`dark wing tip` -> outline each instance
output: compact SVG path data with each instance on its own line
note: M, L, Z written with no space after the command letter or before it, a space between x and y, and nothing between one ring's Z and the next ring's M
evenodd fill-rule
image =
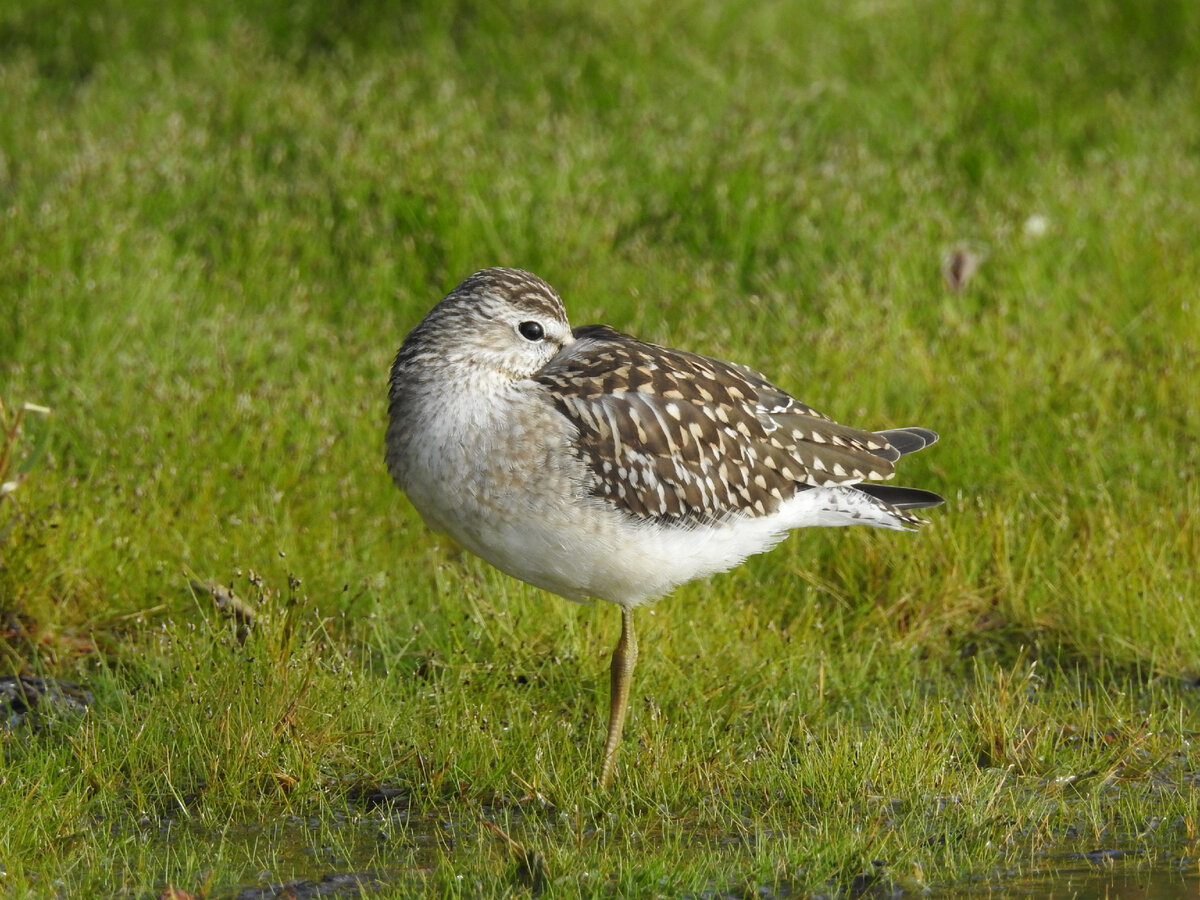
M874 433L880 436L884 437L896 452L896 457L890 457L893 461L900 456L916 452L938 441L939 434L929 429L916 426L882 430Z

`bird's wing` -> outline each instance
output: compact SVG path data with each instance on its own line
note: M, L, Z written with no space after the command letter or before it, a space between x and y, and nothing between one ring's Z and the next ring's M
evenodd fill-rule
M899 455L883 436L839 424L786 394L755 370L702 356L645 343L601 325L576 329L574 343L566 347L534 377L578 431L574 448L592 472L591 494L637 518L699 524L720 521L734 515L768 515L802 489L885 479L892 475L892 460Z

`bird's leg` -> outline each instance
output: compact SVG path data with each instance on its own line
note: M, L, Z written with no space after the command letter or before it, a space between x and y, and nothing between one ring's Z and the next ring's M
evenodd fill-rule
M601 788L607 788L611 781L615 765L616 753L621 741L628 705L633 671L637 660L638 648L634 625L633 608L622 605L622 628L621 635L611 659L611 691L609 724L600 779Z

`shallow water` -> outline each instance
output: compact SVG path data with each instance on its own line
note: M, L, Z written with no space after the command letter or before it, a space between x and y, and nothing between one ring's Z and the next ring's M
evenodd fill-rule
M258 900L276 896L284 885L299 900L370 895L382 886L419 885L437 866L446 864L445 852L458 845L496 839L484 827L489 820L509 818L481 808L478 820L459 822L412 813L400 797L376 790L357 797L343 813L310 818L284 814L260 823L229 825L216 833L207 832L190 822L167 821L142 836L153 842L170 843L185 836L203 843L220 842L225 859L244 860L244 877L214 887L212 896L226 900ZM1081 852L1065 850L1038 857L1037 871L995 873L972 882L924 892L903 890L883 877L833 891L828 896L896 900L919 897L941 900L981 898L996 900L1200 900L1200 859L1194 856L1147 856L1138 850L1102 849ZM788 886L759 887L756 895L764 899L802 897ZM716 885L700 895L709 898L744 897L744 886L728 893Z
M1028 897L1043 900L1200 900L1200 871L1193 860L1189 870L1120 868L1089 866L1072 869L1061 869L1030 877L1014 877L938 893L933 896L943 898L988 898L992 900L1023 900Z
M256 900L286 895L303 900L334 897L371 896L372 890L387 885L395 886L419 879L440 861L440 849L453 845L458 830L451 823L409 815L406 809L383 806L365 810L349 809L344 812L311 817L283 814L257 822L232 823L218 830L208 829L191 820L165 820L153 825L145 821L141 837L147 844L167 846L218 846L228 869L243 870L241 878L221 879L211 887L211 896L220 900ZM180 884L185 890L197 886Z

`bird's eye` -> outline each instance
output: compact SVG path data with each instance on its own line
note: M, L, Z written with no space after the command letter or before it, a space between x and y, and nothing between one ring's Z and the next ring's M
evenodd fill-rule
M518 331L524 338L532 342L542 341L545 334L543 326L539 322L533 321L523 321L518 326Z

